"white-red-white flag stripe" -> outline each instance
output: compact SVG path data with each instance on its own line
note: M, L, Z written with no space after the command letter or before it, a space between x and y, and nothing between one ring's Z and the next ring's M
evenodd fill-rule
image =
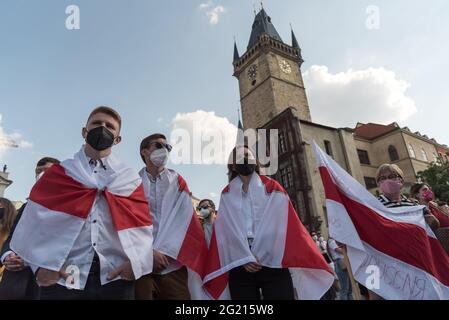
M330 287L334 280L334 275L305 228L302 224L286 192L278 182L270 178L253 174L249 186L249 192L253 200L253 217L256 222L254 239L251 250L248 245L245 215L242 212L242 181L237 177L223 190L209 250L204 280L206 290L213 299L229 299L228 282L228 272L232 269L250 262L258 262L266 267L275 268L288 268L292 276L293 284L299 299L319 299Z
M205 299L205 294L202 284L203 271L207 250L207 245L202 228L192 203L191 194L186 182L180 174L171 171L169 182L169 187L165 193L162 203L162 213L160 217L154 217L155 221L159 218L157 235L155 235L154 245L154 249L174 259L187 268L188 272L188 283L190 294L192 299L196 300ZM144 167L140 172L148 199L150 184L148 176Z
M334 239L347 245L349 258L355 279L370 290L387 299L411 299L415 300L432 299L449 299L449 258L431 230L425 222L423 214L423 206L396 208L386 208L359 183L344 170L315 143L313 145L325 191L330 234Z
M84 170L81 161L85 160L81 153L83 148L74 158L52 166L33 187L26 207L13 236L10 247L27 262L33 265L53 270L58 270L62 268L86 220L90 213L99 193L105 197L115 229L120 240L121 247L131 263L135 277L139 278L143 275L151 273L153 261L152 252L152 223L141 179L135 171L126 167L114 158L110 160L114 170L113 179L104 185L100 186L94 181L89 173Z

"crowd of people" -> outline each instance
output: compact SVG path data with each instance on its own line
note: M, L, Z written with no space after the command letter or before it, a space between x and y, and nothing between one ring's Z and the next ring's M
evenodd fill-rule
M166 167L172 148L163 134L154 133L142 140L139 150L144 167L137 173L112 155L113 147L121 142L122 119L116 111L108 107L98 107L91 112L82 131L83 145L73 158L61 162L55 158L45 157L37 162L35 172L36 181L25 204L17 211L9 199L0 198L0 299L31 299L54 300L99 299L182 300L226 297L237 300L283 299L287 300L308 297L299 287L296 272L305 265L304 259L312 260L332 280L320 296L324 299L353 300L355 289L368 299L382 299L378 295L357 284L352 277L345 246L330 237L326 240L318 231L305 236L303 227L284 189L274 180L261 175L257 156L246 146L237 146L231 153L227 173L230 183L223 189L218 212L215 203L209 199L202 199L194 209L187 183L179 173ZM426 223L435 233L447 250L446 232L449 227L449 211L446 204L438 202L430 186L424 183L417 183L411 188L409 197L403 194L404 174L396 164L385 164L378 169L377 182L381 193L378 200L387 208L422 205ZM308 254L298 253L298 243L304 243Z

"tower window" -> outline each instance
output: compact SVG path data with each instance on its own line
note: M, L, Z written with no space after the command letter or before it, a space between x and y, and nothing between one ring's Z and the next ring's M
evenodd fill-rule
M333 157L333 153L332 149L331 142L327 140L324 140L324 143L326 152L329 156Z
M365 184L367 189L373 189L377 187L376 179L372 177L364 177Z
M416 156L413 146L410 144L408 144L408 148L410 157L412 158L416 158Z
M421 150L424 161L429 162L426 152L425 151L423 147Z
M252 87L253 86L258 82L255 80L253 80L251 83Z
M282 169L280 169L280 181L281 183L284 187L286 189L293 187L293 180L291 167L290 166Z
M399 160L399 156L397 150L394 146L390 145L388 149L390 160L391 162Z
M286 152L287 151L286 138L284 130L280 130L279 133L279 153L282 154Z
M366 150L357 149L357 151L360 163L362 164L369 165L371 164L370 161L368 153Z

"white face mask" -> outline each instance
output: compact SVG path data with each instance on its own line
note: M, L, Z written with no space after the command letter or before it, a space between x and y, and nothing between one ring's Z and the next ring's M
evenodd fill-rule
M314 241L317 241L318 239L319 238L315 235L312 237Z
M200 210L200 214L201 218L205 219L205 218L209 217L211 213L210 210L211 209L203 208Z
M161 167L166 165L168 161L169 155L168 150L165 148L160 148L162 149L157 149L152 152L150 156L150 161L157 167Z

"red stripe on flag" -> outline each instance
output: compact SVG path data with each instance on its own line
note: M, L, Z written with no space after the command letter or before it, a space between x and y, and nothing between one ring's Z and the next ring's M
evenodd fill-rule
M346 209L361 239L377 250L383 253L410 265L420 269L432 275L444 285L449 286L449 258L437 239L429 237L424 229L418 226L407 223L393 221L382 216L373 210L351 199L338 189L337 185L333 183L327 168L321 166L320 171L322 177L327 199L333 200L342 204Z
M261 175L260 178L264 185L267 193L270 194L274 191L285 193L286 193L285 189L275 180Z
M222 190L222 194L229 193L230 189L230 186L228 185Z
M77 181L67 175L63 167L58 164L54 164L36 183L33 187L29 198L34 202L50 210L60 212L81 218L86 219L90 212L94 203L96 196L98 190L87 188Z
M181 247L176 260L190 269L194 271L203 279L204 273L204 264L206 260L207 250L207 245L203 231L199 221L196 216L196 212L193 210L192 218L187 231Z
M297 214L290 200L289 202L288 213L288 222L287 227L285 248L282 263L282 267L296 267L316 269L321 269L327 271L331 274L334 274L318 249L315 243L299 219Z
M151 226L152 223L148 203L145 197L143 184L140 184L130 196L119 196L111 193L106 190L104 194L109 206L113 222L117 231L133 228Z
M430 206L430 210L433 215L439 220L440 224L440 228L445 228L449 227L449 217L448 217L442 212L437 208L436 208L431 205Z
M205 271L205 275L210 274L220 269L221 269L221 264L220 260L218 247L215 232L215 227L212 234L208 256L209 260L206 263ZM213 279L204 284L204 287L215 300L219 299L219 298L227 286L229 277L228 273L225 273Z
M191 193L188 187L186 182L182 176L178 174L178 181L179 187L178 191L181 192L185 191L187 193L190 195L191 195Z

